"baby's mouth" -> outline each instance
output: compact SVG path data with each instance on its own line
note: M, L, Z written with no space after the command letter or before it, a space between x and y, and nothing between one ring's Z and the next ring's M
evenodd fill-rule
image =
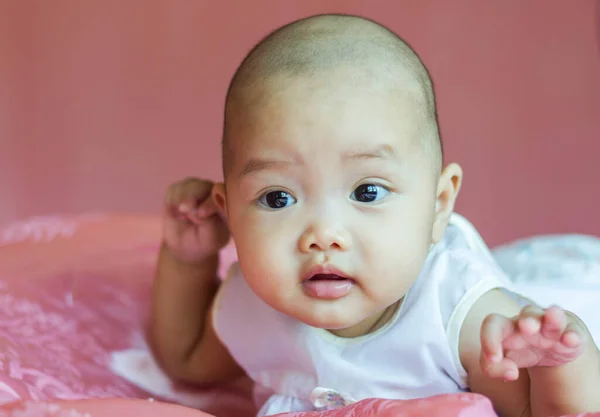
M334 281L349 280L348 278L335 274L315 274L314 276L309 279L309 281L326 281L330 280Z
M354 286L355 282L354 280L337 274L323 273L319 273L302 282L302 286L305 294L313 298L328 300L332 300L341 298L348 294Z

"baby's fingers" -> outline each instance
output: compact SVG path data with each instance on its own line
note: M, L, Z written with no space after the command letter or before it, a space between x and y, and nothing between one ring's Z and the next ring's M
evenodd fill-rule
M560 341L565 348L573 353L574 357L583 348L584 342L584 332L578 324L574 323L569 323L560 338Z
M564 310L556 306L552 306L545 310L544 317L541 329L541 332L544 337L553 341L559 341L566 329L568 324L568 319Z
M511 319L501 315L491 314L485 318L482 324L481 332L480 336L481 340L482 355L491 363L500 363L504 355L503 346L503 341L515 332L515 322Z
M541 329L544 316L544 310L534 305L528 305L521 310L518 319L518 327L521 333L524 335L530 336L538 333Z
M519 375L519 370L515 362L508 358L504 357L504 352L503 345L504 341L516 332L516 324L514 320L501 315L493 314L486 317L482 325L481 334L481 349L482 347L480 362L481 368L484 374L491 378L502 379L509 381L516 380Z
M519 369L514 361L505 357L501 358L500 361L492 361L482 354L480 359L480 363L483 374L494 379L502 379L506 381L513 381L519 378Z
M207 198L202 201L200 201L198 206L189 214L190 219L195 222L198 223L202 221L206 218L214 214L218 213L218 208L210 194Z
M208 215L212 214L214 209L210 201L210 193L213 185L210 181L205 181L194 178L188 178L170 186L165 196L165 206L168 215L177 218L188 220L196 223Z

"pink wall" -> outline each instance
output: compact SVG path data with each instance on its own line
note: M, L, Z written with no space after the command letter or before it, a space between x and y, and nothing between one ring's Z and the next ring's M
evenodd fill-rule
M0 223L30 215L97 210L157 212L165 185L183 174L220 178L219 141L224 91L236 65L256 40L278 25L309 14L331 11L358 13L380 20L410 40L424 58L437 82L442 126L448 157L460 161L467 172L459 206L492 244L530 234L553 232L582 232L600 235L598 177L600 148L600 56L595 25L599 19L592 0L512 0L484 2L480 0L328 1L316 0L288 1L264 0L242 1L127 0L81 1L0 1Z

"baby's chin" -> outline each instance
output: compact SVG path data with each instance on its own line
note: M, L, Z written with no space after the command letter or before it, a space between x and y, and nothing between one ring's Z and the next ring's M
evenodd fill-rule
M368 315L356 316L356 312L348 314L348 310L345 314L333 314L326 316L313 314L301 315L295 315L298 320L310 327L326 331L340 337L349 338L358 337L368 333L371 327L371 321Z
M375 313L366 306L361 309L361 306L354 303L350 305L330 305L323 309L316 308L302 309L302 311L286 311L284 314L290 315L307 325L314 328L325 330L337 336L345 338L351 338L363 336L374 332L383 327L393 319L401 303L401 299L396 301L383 309L378 309Z

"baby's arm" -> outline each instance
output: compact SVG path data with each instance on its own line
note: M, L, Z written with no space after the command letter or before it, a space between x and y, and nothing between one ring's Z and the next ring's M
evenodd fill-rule
M459 346L461 360L469 375L469 385L473 391L488 396L502 416L535 416L544 417L600 410L600 354L585 326L575 315L555 307L545 311L531 305L522 310L510 297L498 290L493 290L482 297L471 309L461 330Z
M193 265L182 263L170 255L168 248L163 245L159 258L153 292L152 318L150 332L151 345L158 362L169 376L179 381L197 384L222 382L245 374L229 354L215 333L212 323L212 302L219 286L219 280L217 276L218 254L199 264Z
M153 290L149 340L152 351L158 363L168 375L177 380L192 383L211 383L223 381L244 374L218 339L212 325L212 304L220 282L217 276L219 252L229 239L229 232L211 196L214 183L195 178L187 178L171 185L166 192L163 231L163 243L160 251Z
M168 248L163 244L159 258L153 290L152 314L150 333L151 346L158 363L169 376L178 381L196 384L206 384L222 382L244 374L217 337L212 324L212 303L219 285L219 280L217 276L218 255L212 256L201 263L193 265L180 262L171 255Z

